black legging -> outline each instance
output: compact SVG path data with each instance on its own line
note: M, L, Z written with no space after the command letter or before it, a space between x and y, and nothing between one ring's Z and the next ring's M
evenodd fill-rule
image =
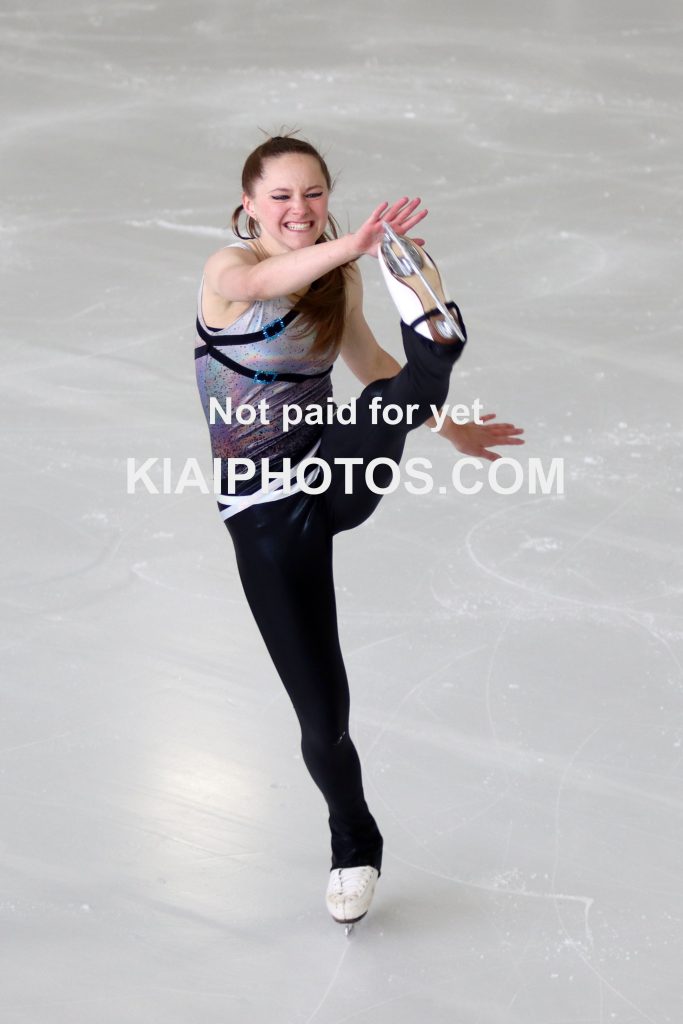
M365 486L364 465L380 456L399 464L408 432L431 416L430 403L439 408L446 399L451 368L462 352L462 343L441 344L428 340L401 322L407 363L395 377L374 381L363 390L356 403L355 422L347 424L333 423L323 428L318 456L330 463L332 484L316 495L299 492L279 500L250 506L225 521L235 546L239 573L249 605L277 670L291 700L301 727L301 749L305 764L328 804L332 847L332 869L370 864L381 873L383 838L365 802L359 757L349 734L349 687L339 643L333 577L333 535L365 522L382 498ZM377 424L371 422L369 400L376 395L405 409L411 403L419 405L409 426L405 420L390 426L379 415ZM353 493L344 494L344 467L333 463L335 458L361 456L364 464L354 468ZM373 477L381 488L391 481L390 468L379 465Z

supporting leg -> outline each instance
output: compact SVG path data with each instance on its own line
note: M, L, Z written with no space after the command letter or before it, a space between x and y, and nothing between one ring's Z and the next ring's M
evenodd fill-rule
M299 493L276 502L251 507L228 520L226 524L234 542L238 567L246 596L273 661L293 705L301 727L301 749L306 766L327 803L332 841L332 868L370 864L381 870L382 837L364 798L360 760L349 733L349 687L339 644L332 567L332 540L326 520L324 507L318 497Z

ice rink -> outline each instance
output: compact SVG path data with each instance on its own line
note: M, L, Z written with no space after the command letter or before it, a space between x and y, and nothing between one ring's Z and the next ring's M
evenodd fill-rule
M0 450L3 458L2 737L0 744L0 1003L6 1024L681 1024L683 650L681 260L683 8L672 0L278 2L4 1L1 13L0 243L4 280ZM331 206L345 230L355 229L381 200L418 194L431 211L421 230L468 322L470 342L453 375L449 401L473 403L525 428L526 445L500 454L564 462L564 494L496 493L485 478L479 493L389 494L369 522L335 541L340 630L352 692L351 732L363 763L366 797L385 838L383 869L370 913L348 939L323 905L330 863L327 809L301 758L299 726L242 596L231 544L210 494L126 494L126 459L196 459L210 472L209 437L195 385L193 356L196 292L205 257L228 242L243 160L262 135L292 126L322 149L338 178ZM383 347L402 359L397 317L374 260L362 259L368 319ZM406 457L426 456L444 481L459 453L422 427L410 436ZM332 378L339 401L363 387L340 363Z

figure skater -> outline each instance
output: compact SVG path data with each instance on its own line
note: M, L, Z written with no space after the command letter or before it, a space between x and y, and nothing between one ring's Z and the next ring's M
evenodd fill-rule
M225 470L217 506L234 543L239 574L249 606L300 722L302 759L328 806L332 857L325 898L332 917L349 927L367 913L382 868L383 838L365 800L359 756L349 733L349 688L339 643L333 576L333 536L365 522L382 497L368 486L364 470L375 458L399 464L408 432L422 424L435 425L429 405L439 408L446 399L451 370L468 336L458 307L446 299L436 266L422 248L424 239L403 237L427 215L418 198L381 203L356 231L343 234L327 209L332 183L324 157L308 142L290 135L269 138L248 156L242 174L242 202L232 216L237 241L208 257L199 290L195 357L198 386L209 427L213 455ZM378 344L363 315L362 281L356 262L362 255L377 257L400 316L406 363L403 367ZM332 365L339 354L363 385L352 422L301 423L284 430L283 406L330 408ZM486 459L499 458L490 446L523 443L514 424L496 424L492 414L461 426L448 417L439 433L460 451ZM209 412L211 397L224 406L228 396L234 409L266 402L267 415L250 423L226 422ZM246 466L236 459L250 460L255 467L267 460L272 476L264 485L259 475L230 477L227 467ZM394 403L406 414L391 424L376 414L378 404ZM372 477L378 490L391 482L391 466L380 460ZM400 245L386 247L387 225ZM415 258L423 265L421 278L412 271ZM374 397L376 423L372 423L371 404ZM246 233L239 225L246 213Z

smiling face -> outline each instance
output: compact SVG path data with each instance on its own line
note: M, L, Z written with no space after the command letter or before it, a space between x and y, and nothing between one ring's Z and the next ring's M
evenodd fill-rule
M315 157L302 154L286 154L275 158L264 160L262 177L255 182L251 195L243 193L243 205L248 214L258 222L260 229L259 241L270 256L311 245L324 233L327 224L329 191L321 165Z

